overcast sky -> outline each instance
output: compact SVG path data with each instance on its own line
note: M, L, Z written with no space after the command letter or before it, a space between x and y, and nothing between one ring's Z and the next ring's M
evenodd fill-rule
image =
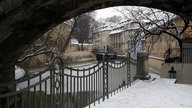
M112 6L111 8L107 8L101 9L96 11L96 19L105 18L110 17L114 15L121 15L121 13L116 11Z

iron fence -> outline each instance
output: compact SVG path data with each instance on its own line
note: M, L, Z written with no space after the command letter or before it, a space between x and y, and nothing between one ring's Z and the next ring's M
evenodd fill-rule
M59 58L55 58L52 63L50 67L42 71L35 75L15 81L14 84L8 84L0 85L0 87L7 87L11 85L17 86L15 92L11 92L5 93L0 95L0 108L80 108L88 106L92 103L95 105L95 102L101 103L100 102L102 99L103 101L111 95L115 94L131 85L131 81L130 62L128 58L124 58L120 57L122 58L115 61L108 61L106 58L105 61L99 62L91 67L77 68L64 66L62 60Z

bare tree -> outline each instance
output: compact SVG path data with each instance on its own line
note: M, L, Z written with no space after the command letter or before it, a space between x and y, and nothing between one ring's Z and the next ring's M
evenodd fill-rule
M27 59L27 58L35 56L40 54L44 54L52 52L57 53L55 54L63 53L62 47L65 42L71 28L72 27L66 27L66 25L69 26L71 25L69 25L64 22L65 23L62 23L56 27L50 30L46 33L40 38L32 44L30 46L25 52L23 56L24 57L22 57L17 61L20 62L21 62Z
M93 25L95 21L92 16L94 14L92 13L86 13L81 15L79 16L78 16L75 18L77 23L77 26L75 28L75 32L74 30L73 37L75 37L81 44L81 50L83 50L83 43L87 42L85 43L87 43L91 42L89 41L92 40L92 37L90 37L92 33L90 32L93 30L93 26L95 25Z
M26 70L24 71L28 71L28 69L26 69L30 66L26 66L31 64L29 62L33 61L37 56L42 55L43 55L48 58L48 62L50 63L55 56L62 56L65 52L67 48L70 41L70 40L74 34L73 34L77 25L77 18L74 18L69 20L65 22L64 22L52 29L47 32L40 38L32 44L30 46L20 58L17 63L17 65L22 65L26 65L23 68ZM36 59L35 61L37 61Z
M78 39L81 43L87 42L89 41L91 37L89 37L91 33L90 34L91 27L91 22L93 22L95 20L90 16L94 14L92 13L87 13L73 18L67 21L62 23L54 28L45 33L44 36L39 39L32 44L30 46L20 58L17 63L19 65L25 63L23 64L28 64L24 62L29 59L30 59L29 61L35 57L40 56L38 55L43 55L49 58L49 61L47 62L51 62L54 57L57 56L62 56L65 52L66 51L70 41L72 37L74 37ZM25 70L27 70L26 68Z
M107 22L110 22L117 23L121 21L122 19L122 17L121 16L113 15L112 17L108 17L104 20Z
M180 16L175 15L171 13L160 10L150 8L138 7L123 7L120 9L115 9L120 12L121 12L126 19L131 19L136 21L140 23L139 24L145 35L139 39L143 38L147 39L145 38L152 36L161 36L161 34L166 34L173 37L174 38L178 41L180 50L180 54L182 54L182 39L181 41L182 35L189 26L189 20L186 19ZM178 18L182 19L183 25L179 25L173 21ZM136 39L138 38L136 37L135 37Z

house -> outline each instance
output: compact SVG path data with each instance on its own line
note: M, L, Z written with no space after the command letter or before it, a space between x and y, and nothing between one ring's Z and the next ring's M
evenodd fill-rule
M114 23L110 22L109 22L107 23L106 23L102 25L95 30L93 34L93 42L94 50L102 52L103 51L105 51L105 47L109 45L110 45L109 35L112 30Z
M140 35L143 35L142 31L139 26L139 24L137 21L131 20L122 20L117 24L112 24L110 25L109 23L102 26L96 29L93 36L94 36L93 41L94 48L101 51L105 51L103 50L108 46L110 46L113 50L116 53L122 55L126 55L127 53L131 53L132 56L135 60L136 58L137 52L143 50L143 39L137 39L140 38ZM138 38L136 39L141 41L132 42L133 38Z
M126 55L128 53L130 53L132 58L135 59L136 59L137 56L137 52L142 51L143 51L143 39L139 39L142 37L143 33L142 29L140 29L139 23L137 21L131 20L123 20L115 27L114 27L109 36L111 41L111 45L114 49L115 52L117 52L117 54L121 54ZM133 41L134 40L136 41Z

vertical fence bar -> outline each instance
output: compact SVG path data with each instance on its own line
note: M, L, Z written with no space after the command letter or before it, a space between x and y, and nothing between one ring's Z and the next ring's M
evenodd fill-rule
M129 58L127 56L127 62L126 67L127 65L126 69L128 70L126 70L127 74L127 89L128 87L130 82L129 81Z
M116 75L116 90L118 94L118 89L119 87L118 82L119 84L118 79L118 73L116 72L115 71ZM115 66L118 66L118 64L115 64ZM114 70L115 70L115 69L114 68Z
M24 95L25 94L21 93L22 97L22 101L21 99L22 103L20 104L22 104L22 108L24 108Z
M115 78L116 74L114 73L117 73L113 71L113 69L112 67L111 70L113 73L113 77L114 75L112 83L114 83L113 86L113 93L115 96L116 86L116 76ZM114 67L114 64L111 66Z
M114 83L113 86L113 93L115 96L116 89L116 85L117 81L115 80L118 79L114 76L116 76L116 73L112 67L112 69L114 78L113 83ZM115 65L116 64L111 65L114 67Z
M127 75L126 72L127 74L125 67L126 69L126 65L125 62L127 61L123 61L122 66L123 78L124 76L122 84L123 85L122 88L122 92L125 88L127 79Z
M56 87L56 83L55 76L56 78L55 74L56 76L55 70L56 72L56 68L54 66L53 77L53 108L57 107L56 106L55 98L56 94L56 90L55 92Z
M111 75L111 97L113 94L113 72L111 67L110 71Z
M77 103L77 108L79 108L79 101L80 103L79 94L79 69L77 69L77 99L78 105Z
M109 69L108 71L109 62L107 57L106 64L106 75L105 73L106 77L106 89L107 99L109 99L109 93L108 90L109 92L108 86L109 88L108 79L109 81L108 77Z
M126 83L128 80L127 74L128 76L127 69L127 61L124 62L125 63L124 68L124 72L125 76L124 74L125 78L125 79L124 83L125 81L124 88L125 90L127 85L126 84ZM127 58L125 59L127 60Z
M42 79L42 76L41 75L39 76L40 84L39 91L40 95L39 93L40 97L40 108L42 108L42 81L41 83Z
M130 86L131 86L131 76L132 78L131 71L131 61L130 54L128 54L127 63L127 69L128 73L129 77L128 75L129 82L127 83L129 83L127 87Z
M119 72L118 70L119 74L119 78L118 76L119 80L119 90L121 93L121 87L122 89L121 84L121 76L122 72L120 67L119 69L120 66L121 68L121 64L119 63L118 63ZM117 70L117 69L116 68L116 70Z
M64 89L64 82L65 84L64 79L64 68L62 66L61 71L62 81L61 85L62 83L62 93L61 91L62 99L61 101L62 103L61 107L64 108L64 98L65 92L64 91L65 87Z
M47 108L47 80L45 80L45 108Z
M98 104L100 104L100 100L101 96L100 97L101 87L101 70L99 66L100 64L98 66L98 91L99 99Z
M102 65L102 67L100 68L100 90L101 90L100 96L101 95L101 100L103 99L103 92L105 92L103 91L103 65ZM102 63L103 64L103 63Z
M88 101L89 105L89 108L90 108L91 100L92 96L91 95L91 84L92 86L91 82L91 78L90 67L89 69L89 73L88 71L89 75L89 93L88 91L89 95L89 103Z
M36 85L34 88L34 108L36 108Z
M72 108L72 101L73 103L72 98L72 70L70 70L70 108Z
M86 77L86 92L85 90L86 94L86 103L89 104L89 100L88 102L89 98L89 94L87 93L89 93L88 88L88 77L86 75L85 79Z
M50 107L54 108L53 107L53 87L52 89L53 83L53 68L52 70L53 66L50 71Z
M30 80L28 76L28 108L30 108Z
M75 91L76 87L76 83L74 82L76 82L76 78L74 76L73 79L74 77L73 82L73 93L74 91L73 96L73 103L74 101L73 106L76 108L75 104L75 100L76 92Z
M61 108L63 105L63 100L62 102L63 98L63 91L62 93L63 89L63 85L62 87L63 83L62 74L61 70L59 70L59 79L60 77L59 81L60 81L59 87L60 85L59 90L59 107Z
M95 67L93 73L94 73L93 76L93 82L92 83L94 88L93 91L94 97L93 95L94 99L93 97L94 105L95 107L95 103L96 99L95 100L96 94L96 80L95 82L96 78L94 77L96 77L95 73L96 75L95 71Z
M17 93L14 97L15 108L17 108L17 98L18 94Z
M85 77L86 79L85 73L85 69L83 67L83 108L85 105L85 92L86 94L85 89Z
M120 82L120 76L119 72L117 73L118 77L117 75L118 83L118 91L117 89L118 93L120 91L119 87L120 89L120 84L119 86ZM119 67L119 63L118 62L117 67Z
M90 87L91 85L91 91L90 89L91 93L91 103L93 103L93 99L94 101L93 97L94 99L93 94L94 89L93 91L94 86L93 79L93 73L91 76L91 81L90 81L91 83Z
M69 103L70 105L69 101L70 103L69 96L69 83L68 78L69 80L68 76L66 76L67 78L66 77L67 85L67 101L68 99L67 104L67 108L69 108Z
M102 65L103 63L103 102L105 99L105 64L104 59Z
M122 81L122 90L123 92L125 85L126 87L125 83L127 74L126 73L125 69L124 60L122 64L122 69L121 69L123 74L123 78L124 77Z
M82 84L83 80L82 82L83 78L81 75L80 80L80 98L82 97ZM82 99L80 99L80 103L80 108L82 107Z
M96 95L95 101L98 99L98 70L96 73L95 70L96 66L94 69L94 71L96 74L96 87L95 91ZM95 107L95 102L94 104Z

